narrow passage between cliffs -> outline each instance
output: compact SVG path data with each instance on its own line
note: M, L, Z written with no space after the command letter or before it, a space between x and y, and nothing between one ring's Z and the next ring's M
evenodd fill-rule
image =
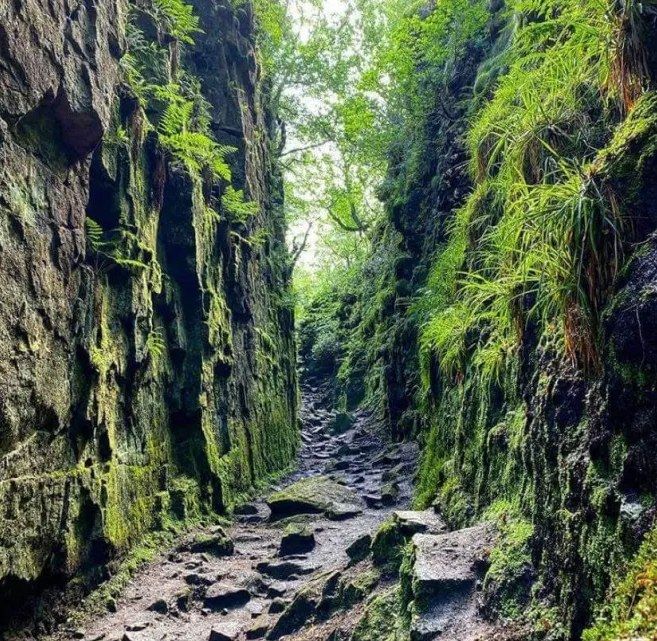
M418 638L478 639L488 628L478 616L476 604L476 561L491 534L484 527L449 534L436 511L409 511L418 452L416 443L387 443L383 426L362 409L350 418L329 409L328 390L309 384L303 386L302 441L297 470L261 498L236 507L230 526L217 526L190 533L178 544L137 573L109 612L78 627L64 627L56 637L101 641L240 641L244 639L336 640L358 638L359 630L369 625L365 604L396 597L399 563L404 541L413 540L416 581L426 596L435 595L435 607L412 624ZM397 625L397 615L392 610L387 613L387 626Z

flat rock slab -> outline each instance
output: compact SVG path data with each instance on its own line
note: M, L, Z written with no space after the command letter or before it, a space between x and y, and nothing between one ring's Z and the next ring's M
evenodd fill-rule
M474 584L477 579L476 564L483 555L485 549L491 546L493 538L493 529L488 523L470 528L444 534L415 534L412 539L414 558L413 572L416 586L426 596L448 592L452 589Z
M210 633L208 641L237 641L241 633L240 625L227 623L216 627L213 627Z
M324 476L315 476L297 482L280 491L269 496L267 502L271 510L273 519L278 519L297 514L322 513L339 518L347 518L347 515L357 514L362 511L363 505L361 499L351 490Z
M422 511L413 511L409 510L405 511L402 510L393 512L393 518L398 525L401 532L405 534L410 535L421 533L432 534L437 534L445 532L447 528L443 519L432 509Z
M225 582L219 582L210 586L207 590L204 597L204 603L206 607L216 610L225 608L240 607L249 602L251 596L248 590Z

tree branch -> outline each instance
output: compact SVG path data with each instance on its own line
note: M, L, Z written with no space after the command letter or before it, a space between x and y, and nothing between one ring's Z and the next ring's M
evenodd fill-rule
M293 271L300 257L305 250L308 242L309 236L313 226L313 222L310 222L306 231L302 242L300 246L296 247L296 242L294 243L293 252L290 268L292 272Z
M327 140L320 142L311 144L306 146L294 148L290 150L283 152L279 154L279 158L302 152L321 147L331 142Z

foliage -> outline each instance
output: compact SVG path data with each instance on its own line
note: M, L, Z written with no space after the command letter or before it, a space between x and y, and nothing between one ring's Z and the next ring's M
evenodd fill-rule
M512 5L520 23L511 46L508 72L501 78L493 97L476 116L468 134L476 189L459 215L444 257L437 262L434 279L452 284L452 299L441 303L423 331L423 353L436 353L443 370L452 377L463 370L468 360L491 380L498 379L530 322L543 333L559 336L565 353L578 365L592 371L599 367L600 316L622 262L630 224L627 209L615 191L605 148L617 143L607 132L618 126L617 138L625 135L618 123L619 107L627 93L627 74L614 82L614 67L618 51L608 43L618 40L618 21L610 20L607 0L580 2L518 0ZM455 263L458 277L454 287Z
M231 181L231 170L225 159L228 154L234 152L233 148L219 144L204 134L197 132L188 132L184 131L173 135L161 137L162 144L193 173L201 172L205 168L209 169L215 178Z
M186 44L194 44L193 34L200 32L198 17L194 14L193 7L182 0L153 0L153 7L155 15L165 27L167 32L174 38Z
M653 529L647 536L637 555L630 565L624 578L618 578L612 590L609 604L603 607L593 627L583 633L583 641L618 641L643 638L653 638L657 624L657 529Z
M391 142L403 135L415 136L433 101L432 95L446 82L450 64L461 56L470 39L483 37L487 18L486 3L459 0L439 3L430 12L424 11L424 3L383 0L353 0L336 18L310 8L300 19L309 35L288 41L277 80L283 85L281 111L292 121L295 149L287 151L283 160L288 180L296 187L287 196L289 220L303 228L298 221L311 220L314 227L314 249L323 273L316 278L321 281L329 264L342 264L342 273L353 277L358 288L375 234L380 233L384 213L375 190L384 179ZM345 345L348 360L361 360L362 347L357 344L363 337L360 331L351 341L353 348ZM377 305L372 301L372 310L363 308L362 328L376 324ZM309 107L297 99L299 89L311 97ZM323 285L317 282L318 298ZM379 298L374 286L370 293ZM336 269L328 269L333 279ZM300 269L299 278L307 278ZM306 304L312 304L312 294Z
M85 220L85 229L89 252L99 260L98 267L103 268L117 266L130 271L140 271L148 269L148 265L141 261L130 257L130 251L126 248L134 238L126 230L118 229L107 232L93 219L87 216Z
M148 12L148 4L145 8L132 5L127 27L128 52L121 61L125 81L132 89L144 108L150 121L154 122L162 146L191 173L196 175L208 170L214 179L231 183L232 173L226 158L237 150L233 147L222 145L215 141L210 130L210 105L203 95L200 80L184 70L177 69L175 78L171 78L170 52L157 42L150 40L138 26L139 12ZM163 30L182 43L193 44L192 35L201 31L198 18L193 11L193 7L182 0L153 0L149 13ZM240 201L239 192L229 186L227 200L237 205Z
M166 348L166 342L163 330L160 328L155 328L149 334L146 343L146 350L154 364L158 364L165 352Z
M258 213L259 207L256 202L246 202L243 190L236 190L233 186L229 185L222 197L222 204L229 218L233 222L243 224Z

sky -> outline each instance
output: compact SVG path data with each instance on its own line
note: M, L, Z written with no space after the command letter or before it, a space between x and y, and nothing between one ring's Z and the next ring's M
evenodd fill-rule
M307 241L306 248L299 260L299 265L312 272L318 268L319 230L316 222L310 231ZM342 0L323 0L321 12L324 16L339 17L345 13L346 3ZM291 227L288 234L290 247L293 247L295 243L300 244L306 232L308 225L307 221L301 221ZM306 4L305 0L291 0L289 5L291 18L300 22ZM295 99L300 101L311 111L316 111L318 107L317 101L300 93L295 90ZM299 142L294 139L293 132L288 132L287 149L299 147ZM302 37L305 29L299 26ZM326 152L326 147L321 151Z

